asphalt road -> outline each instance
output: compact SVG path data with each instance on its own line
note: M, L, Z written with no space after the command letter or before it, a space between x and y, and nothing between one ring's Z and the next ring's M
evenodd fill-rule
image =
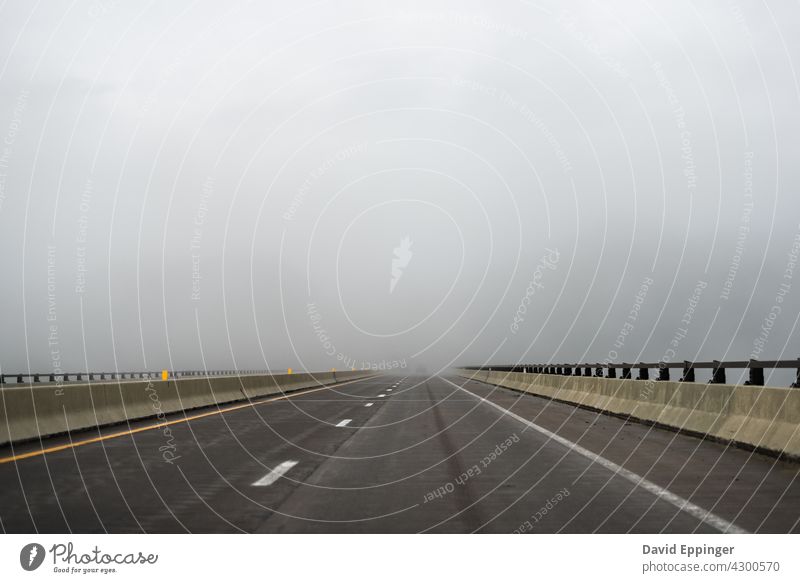
M710 533L723 531L800 532L800 464L785 461L464 379L381 376L243 406L221 413L215 408L190 412L191 421L175 415L168 427L153 427L153 420L0 449L0 526L4 532L519 532Z

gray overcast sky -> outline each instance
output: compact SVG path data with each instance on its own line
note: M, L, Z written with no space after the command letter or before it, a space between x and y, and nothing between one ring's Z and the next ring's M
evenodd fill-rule
M557 2L130 2L97 0L88 2L8 2L0 10L0 226L3 244L0 365L4 371L218 367L324 369L396 360L433 372L457 363L795 357L799 354L800 273L792 260L800 245L800 91L795 66L800 49L797 4L652 2L572 3L566 12Z

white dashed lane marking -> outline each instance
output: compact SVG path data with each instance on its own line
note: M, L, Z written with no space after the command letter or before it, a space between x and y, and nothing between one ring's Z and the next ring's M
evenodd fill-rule
M260 479L252 484L254 486L268 486L272 484L287 472L293 468L299 462L291 460L288 460L281 463Z

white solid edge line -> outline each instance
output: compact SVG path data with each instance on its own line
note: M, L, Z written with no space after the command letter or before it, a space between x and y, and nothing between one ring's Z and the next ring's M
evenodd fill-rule
M376 397L385 397L386 395L384 394L380 394Z
M353 419L345 419L336 424L336 427L343 427L349 424L352 420Z
M278 479L295 466L299 462L291 460L288 460L281 463L260 479L253 483L252 486L268 486L274 483Z
M692 516L724 533L743 534L748 534L748 532L732 523L675 494L595 453L532 422L478 395L443 378L443 380L483 402L537 431L560 444L600 465L660 498Z
M374 403L372 402L370 402L365 404L365 407L369 407L373 406Z

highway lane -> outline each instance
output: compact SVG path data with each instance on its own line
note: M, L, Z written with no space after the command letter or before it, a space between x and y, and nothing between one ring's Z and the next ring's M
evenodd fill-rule
M158 428L7 464L0 465L0 484L6 493L0 500L0 518L6 531L77 532L206 532L251 530L259 524L258 517L274 508L292 485L288 478L298 479L336 449L348 428L333 428L343 413L352 416L364 409L362 399L347 392L351 385L344 383L331 388L298 393L288 398L253 406L232 405L232 411L169 426L169 432ZM289 455L304 461L290 476L269 488L253 488L249 485ZM97 431L73 434L72 441L98 436ZM45 446L61 446L66 439L45 440ZM149 421L132 424L134 432L154 423ZM188 413L193 416L216 411L212 408ZM115 426L101 433L114 434L121 429ZM29 444L21 454L37 448ZM181 419L178 414L167 419Z
M800 463L785 461L736 447L622 419L474 381L460 383L472 392L520 415L567 439L600 455L751 532L798 532L800 528Z
M454 377L436 378L380 376L172 425L169 434L158 428L0 465L0 521L7 532L719 532L718 523L675 506L674 499L656 494L626 475L630 471L679 500L687 500L724 522L752 532L797 532L800 513L799 465L791 463L495 387ZM607 465L566 444L574 443L607 461ZM73 435L73 440L100 434L96 431ZM66 441L46 439L46 447ZM24 451L35 451L39 444L28 444ZM4 447L0 459L11 454Z

